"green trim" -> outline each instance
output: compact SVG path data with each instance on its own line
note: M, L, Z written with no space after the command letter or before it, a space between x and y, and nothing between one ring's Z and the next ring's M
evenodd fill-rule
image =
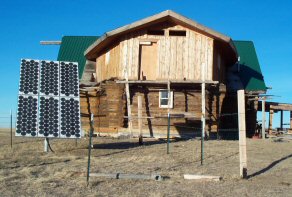
M63 36L62 38L62 42L60 47L57 60L60 61L65 61L78 62L79 72L79 79L81 79L84 69L86 61L86 59L84 55L84 51L94 42L100 37L97 36Z
M259 63L254 45L252 41L233 41L234 44L236 48L238 55L240 58L240 69L239 76L244 87L246 91L266 91L266 87Z

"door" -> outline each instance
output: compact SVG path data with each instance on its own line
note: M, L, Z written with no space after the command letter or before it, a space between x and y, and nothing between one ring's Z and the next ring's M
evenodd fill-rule
M146 42L142 43L144 44L140 43L139 58L139 71L138 75L139 80L156 80L157 69L156 69L158 65L157 64L158 60L157 59L157 43L155 42Z

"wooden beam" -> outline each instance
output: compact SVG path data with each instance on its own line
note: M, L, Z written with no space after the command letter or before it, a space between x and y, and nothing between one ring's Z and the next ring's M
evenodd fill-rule
M240 168L240 177L242 178L246 178L247 176L247 163L246 144L246 127L245 108L245 99L244 90L239 90L237 91L238 103L238 119L239 137L239 150Z
M290 104L280 104L280 103L276 105L272 104L270 104L270 108L274 109L275 110L291 111L292 111L292 105Z
M168 84L168 80L152 80L154 81L148 80L129 80L131 81L123 80L117 80L116 83L122 83L127 84L125 83L138 84ZM170 80L170 83L174 83L191 84L200 84L204 82L204 83L209 84L216 84L220 83L217 81L205 80L207 81L199 80Z
M207 180L218 181L222 180L222 177L218 176L202 175L201 175L185 174L184 177L184 179L189 180Z
M61 45L61 41L40 41L40 44L43 45Z

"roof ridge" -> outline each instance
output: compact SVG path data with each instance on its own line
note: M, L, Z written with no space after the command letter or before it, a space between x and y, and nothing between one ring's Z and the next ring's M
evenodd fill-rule
M253 44L253 41L251 40L232 40L235 42L252 42Z
M97 40L85 50L84 54L88 59L92 59L88 56L90 56L100 43L104 42L108 39L118 36L126 32L134 31L135 30L140 28L138 27L149 25L158 22L162 19L164 19L170 17L177 21L179 23L185 24L191 27L192 28L197 29L202 32L202 33L214 38L215 39L221 40L230 44L230 46L235 52L236 54L236 50L233 45L230 37L223 34L203 25L194 20L175 12L171 10L166 10L164 11L156 14L139 20L107 32L104 34Z

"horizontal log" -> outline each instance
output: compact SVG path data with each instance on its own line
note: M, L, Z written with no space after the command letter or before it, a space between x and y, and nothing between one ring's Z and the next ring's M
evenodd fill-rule
M160 175L156 174L142 175L144 174L131 174L115 173L111 174L105 173L90 173L90 177L101 177L117 179L126 179L143 180L151 180L162 181L163 179Z

